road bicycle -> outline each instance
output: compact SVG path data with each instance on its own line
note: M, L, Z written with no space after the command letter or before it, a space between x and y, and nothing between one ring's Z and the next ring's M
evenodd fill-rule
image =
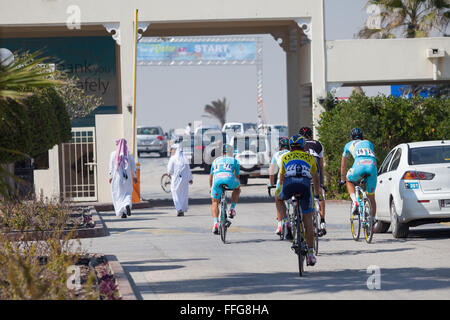
M360 237L361 229L363 229L365 239L367 243L370 243L372 240L374 232L374 220L372 214L372 208L370 200L367 195L366 190L366 181L369 175L363 175L361 180L358 182L352 182L355 186L355 190L356 200L358 204L358 209L354 214L352 211L352 204L350 207L350 221L352 236L355 241L358 241Z
M166 193L170 193L171 191L171 176L167 173L166 173L162 175L161 180L161 187Z
M230 189L225 185L224 184L220 186L222 189L222 194L220 199L219 208L219 220L218 224L219 234L221 235L221 239L225 244L226 242L226 235L228 227L231 225L231 221L228 220L227 211L228 204L227 203L227 196L226 192L231 191L234 189Z
M287 209L287 215L292 234L292 244L291 249L298 255L299 276L302 277L304 272L304 266L308 251L308 246L306 240L306 232L303 220L303 215L301 211L300 202L303 194L296 194L289 199L285 201ZM269 195L271 195L270 190L276 187L272 186L268 186Z
M295 225L295 217L294 210L292 210L292 200L286 200L285 202L286 208L287 224L283 222L280 237L281 240L287 239L288 233L294 234L295 231L292 228L293 225ZM319 237L321 236L320 221L320 207L314 198L313 226L314 230L314 251L317 256L319 249ZM271 189L277 188L275 186L268 186L268 193L271 198Z

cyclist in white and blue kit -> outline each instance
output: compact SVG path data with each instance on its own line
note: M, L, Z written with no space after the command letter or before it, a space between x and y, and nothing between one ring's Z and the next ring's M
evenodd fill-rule
M233 149L231 145L223 144L223 156L216 158L213 162L211 168L209 180L212 204L211 209L214 222L212 232L219 235L218 228L219 205L222 192L222 185L226 185L228 189L233 189L231 197L231 206L228 215L231 219L235 217L236 213L235 208L239 198L240 192L239 173L240 175L240 164L233 156Z
M281 159L283 155L289 152L289 137L280 137L279 140L279 150L273 155L271 163L269 169L269 187L273 186L275 182L275 176L278 171L277 185L276 183L277 190L280 186L280 179L279 179L281 164ZM284 201L278 201L278 195L275 195L275 200L277 215L277 228L275 232L277 235L281 235L282 231L282 225L285 224L287 231L288 229L287 240L292 238L288 224L286 213L286 206Z
M375 217L376 213L375 191L377 182L377 164L373 144L369 141L364 139L362 130L358 128L351 129L350 137L353 139L345 145L341 163L341 178L340 185L346 184L349 193L353 204L352 207L352 212L356 214L358 204L356 200L355 189L354 182L358 182L362 179L363 175L368 175L366 182L366 191L372 207L373 217ZM351 154L353 156L354 160L353 166L345 176L347 156Z

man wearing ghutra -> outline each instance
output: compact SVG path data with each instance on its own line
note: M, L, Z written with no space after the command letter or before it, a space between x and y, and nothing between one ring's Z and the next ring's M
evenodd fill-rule
M119 217L126 218L131 215L133 186L132 179L136 184L137 180L136 167L133 155L128 151L126 139L120 139L116 141L117 149L111 153L110 159L109 172L110 177L109 181L111 184L112 198L116 216Z
M188 161L184 156L181 148L177 145L173 145L171 148L171 154L175 149L175 153L170 157L168 165L167 170L172 179L171 180L171 191L175 207L179 216L184 216L184 213L188 211L188 200L189 196L188 194L189 184L193 184L193 178Z

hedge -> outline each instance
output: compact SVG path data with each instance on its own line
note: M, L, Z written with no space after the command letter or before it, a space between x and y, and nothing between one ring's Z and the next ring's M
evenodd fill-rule
M400 143L446 139L450 139L450 99L443 97L439 98L433 97L426 98L416 97L407 99L398 97L381 95L376 97L369 97L362 94L353 95L346 101L338 102L330 95L324 105L326 110L319 121L318 132L325 151L325 177L327 185L335 194L340 176L340 164L344 146L351 139L349 135L352 128L358 127L364 131L364 138L369 140L374 144L378 167L379 167L387 154L391 149ZM349 167L353 161L349 161Z
M62 99L54 88L49 88L40 90L20 103L10 100L6 102L6 107L0 116L0 148L18 151L32 157L37 155L50 149L57 144L71 140L71 122ZM14 153L0 152L0 163L7 163L14 162L23 158L23 155Z

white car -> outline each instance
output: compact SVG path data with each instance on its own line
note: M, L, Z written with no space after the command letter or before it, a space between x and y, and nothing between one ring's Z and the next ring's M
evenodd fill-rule
M160 126L138 126L136 134L137 141L137 145L138 157L140 157L142 153L150 153L154 152L159 153L161 157L167 157L168 151L167 135L165 134Z
M401 144L397 146L388 154L380 167L378 172L375 196L377 207L375 231L385 233L391 225L392 234L396 238L406 238L410 227L431 223L437 223L450 221L450 140L436 141L417 142Z

